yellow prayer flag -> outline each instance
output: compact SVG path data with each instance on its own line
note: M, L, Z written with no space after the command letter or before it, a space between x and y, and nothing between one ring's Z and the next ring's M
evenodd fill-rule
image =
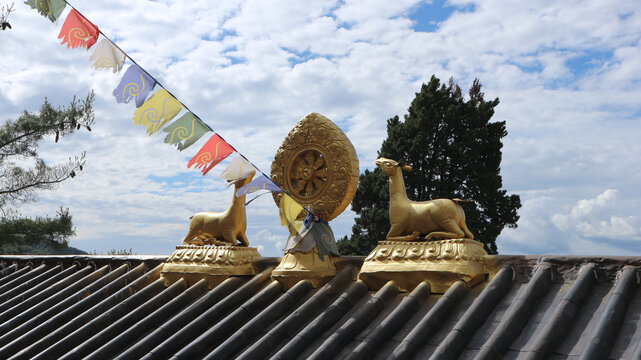
M295 235L303 224L303 220L295 220L301 212L304 211L304 208L288 195L282 192L282 197L280 201L279 208L279 213L281 221L281 225L287 227L291 235Z
M138 125L147 126L147 133L151 135L158 130L168 121L174 118L179 113L182 108L181 103L177 100L164 89L160 89L142 104L134 113L133 120L134 124Z

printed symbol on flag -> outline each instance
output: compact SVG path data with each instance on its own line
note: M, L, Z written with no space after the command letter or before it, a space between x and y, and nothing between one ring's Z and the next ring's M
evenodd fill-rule
M304 208L288 195L283 192L279 204L279 212L281 223L281 225L287 227L291 235L295 235L298 233L298 229L303 225L303 220L297 220L300 213L304 211Z
M112 69L113 73L119 72L123 67L126 55L112 43L107 39L103 38L98 44L89 60L94 62L94 68L98 70L103 68Z
M24 3L35 9L43 16L47 17L50 21L55 22L59 18L63 11L66 6L66 2L63 0L29 0Z
M219 177L226 180L230 182L249 177L252 173L256 173L257 171L251 163L250 163L241 156L238 156L231 161L231 162L222 172Z
M163 126L168 121L174 118L179 113L182 108L181 103L172 96L164 89L161 89L154 94L140 107L134 112L133 122L137 125L147 126L147 133L151 135Z
M189 168L193 165L196 164L195 168L202 168L203 176L213 168L217 164L228 156L234 151L232 147L216 134L214 134L192 159L188 163L187 167Z
M193 144L205 134L209 129L204 123L191 113L186 113L177 120L163 129L163 130L169 134L165 137L164 142L172 145L177 144L178 149L181 151Z
M62 44L66 43L68 48L85 47L88 49L97 42L99 31L97 27L81 15L73 8L68 15L58 37L59 39L63 39Z
M333 232L327 221L322 220L313 223L311 230L315 239L317 248L319 252L319 256L324 262L324 255L329 255L340 256Z
M143 104L148 95L157 83L136 64L132 64L127 70L119 84L113 92L114 95L118 103L127 103L134 97L138 108Z
M239 189L236 193L236 198L248 194L253 193L260 190L266 190L274 192L282 191L282 189L275 184L268 178L264 175L262 175L257 178L253 180L248 184Z

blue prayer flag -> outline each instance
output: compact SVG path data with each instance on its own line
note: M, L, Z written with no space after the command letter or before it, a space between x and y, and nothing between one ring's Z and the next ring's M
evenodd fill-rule
M143 104L148 95L157 83L136 64L132 64L127 70L119 84L113 92L114 97L115 96L118 103L127 103L134 97L138 108Z
M240 188L236 193L236 197L240 197L240 196L248 194L253 193L260 190L268 190L274 192L279 192L283 190L280 188L264 175L262 175L257 178L253 180L248 184Z

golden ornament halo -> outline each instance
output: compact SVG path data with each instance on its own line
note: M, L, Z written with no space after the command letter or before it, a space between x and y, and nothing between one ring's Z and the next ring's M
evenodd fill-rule
M359 164L355 149L345 134L332 121L317 113L310 113L298 122L285 138L276 153L271 168L271 178L274 183L285 190L291 197L304 207L310 207L324 220L332 220L345 210L351 201L356 191L359 177ZM274 193L274 198L278 206L279 197Z

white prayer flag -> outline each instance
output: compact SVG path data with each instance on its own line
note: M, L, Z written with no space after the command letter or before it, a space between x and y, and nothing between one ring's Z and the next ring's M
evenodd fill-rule
M252 173L256 173L258 172L251 163L250 163L241 156L238 156L231 161L231 162L222 172L219 177L226 180L230 181L234 181L242 179L249 177Z
M117 73L122 69L126 55L108 40L103 38L98 44L90 58L89 61L94 62L94 67L97 71L102 68L112 69L113 73Z

